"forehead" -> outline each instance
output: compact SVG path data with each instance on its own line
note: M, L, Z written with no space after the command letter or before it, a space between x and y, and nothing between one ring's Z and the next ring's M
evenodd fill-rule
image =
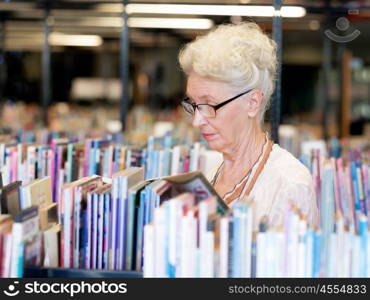
M229 95L233 88L227 83L220 81L201 76L195 73L190 73L187 79L187 83L186 90L187 95L192 98L195 99L208 96L218 98Z

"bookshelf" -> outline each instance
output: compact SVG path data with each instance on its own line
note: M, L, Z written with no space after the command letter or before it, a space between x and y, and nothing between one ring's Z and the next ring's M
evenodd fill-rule
M24 271L24 278L143 278L143 272L129 271L119 271L97 270L71 269L61 268L47 268L31 266L25 266Z

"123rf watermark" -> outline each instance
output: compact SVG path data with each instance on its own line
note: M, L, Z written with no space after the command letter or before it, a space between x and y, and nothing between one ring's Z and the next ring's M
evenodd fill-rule
M3 294L9 297L13 297L20 294L25 295L30 294L34 295L51 294L62 294L68 296L72 298L79 294L127 294L127 283L108 283L105 281L94 283L82 281L80 282L66 283L52 282L54 283L42 282L34 281L25 283L23 286L19 284L19 281L15 281L3 290Z
M336 20L334 31L330 29L325 30L325 35L330 39L338 43L346 43L350 42L354 40L361 34L360 30L356 29L353 30L350 25L350 21L345 17L341 17ZM359 10L355 9L348 11L348 15L359 15Z

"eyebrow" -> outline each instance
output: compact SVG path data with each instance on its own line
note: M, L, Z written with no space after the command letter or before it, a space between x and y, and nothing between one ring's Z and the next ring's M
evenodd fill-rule
M216 99L210 95L204 95L198 98L201 100L203 99L207 102L204 102L208 104L211 103L215 103L213 104L217 105L217 99ZM195 103L194 99L192 98L187 94L186 93L186 97L188 97L191 102L194 103ZM204 103L203 101L202 103Z

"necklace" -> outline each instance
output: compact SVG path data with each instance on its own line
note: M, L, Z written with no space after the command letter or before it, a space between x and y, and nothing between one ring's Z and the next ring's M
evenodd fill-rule
M253 165L249 168L247 173L243 176L241 180L236 184L234 186L229 192L225 193L222 199L226 199L230 195L232 195L235 190L240 187L240 186L243 182L245 187L246 182L247 183L252 171L256 165L260 160L264 152L264 150L269 140L268 137L267 132L265 135L265 141L262 148L261 152L256 160ZM216 185L217 181L222 170L223 170L224 162L222 162L222 163L219 167L211 183L214 187ZM241 192L238 197L239 197L244 189L245 188L241 189Z

